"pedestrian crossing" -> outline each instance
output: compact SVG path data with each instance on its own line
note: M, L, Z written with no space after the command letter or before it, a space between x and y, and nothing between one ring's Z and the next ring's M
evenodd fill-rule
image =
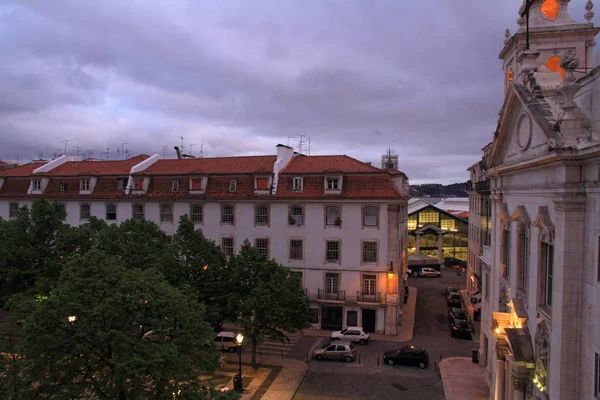
M290 350L295 346L298 341L302 338L302 334L298 333L292 334L288 333L289 342L287 341L284 343L276 341L266 340L260 345L257 348L257 355L262 357L269 356L280 356L285 357ZM251 351L251 348L246 349Z

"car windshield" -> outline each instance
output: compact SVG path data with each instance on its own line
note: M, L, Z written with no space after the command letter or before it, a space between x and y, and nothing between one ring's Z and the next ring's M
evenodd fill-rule
M348 329L345 329L340 332L341 334L345 334L346 333Z

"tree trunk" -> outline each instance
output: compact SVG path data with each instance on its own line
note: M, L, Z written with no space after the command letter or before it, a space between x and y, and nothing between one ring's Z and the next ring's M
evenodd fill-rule
M251 363L252 367L256 369L256 350L257 346L255 341L252 341L252 354Z

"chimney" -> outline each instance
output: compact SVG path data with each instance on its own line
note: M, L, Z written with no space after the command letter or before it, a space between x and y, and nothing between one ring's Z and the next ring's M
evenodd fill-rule
M174 148L177 154L178 159L182 159L181 151L180 150L178 146L174 146Z
M294 152L293 148L282 144L277 144L277 159L274 165L273 173L274 172L272 193L275 194L277 190L278 179L279 171L283 170L287 166L294 156Z

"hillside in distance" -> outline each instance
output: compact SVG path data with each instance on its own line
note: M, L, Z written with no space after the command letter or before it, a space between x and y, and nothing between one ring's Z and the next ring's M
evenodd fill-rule
M466 183L455 183L450 185L432 184L410 185L410 193L411 197L438 197L442 198L453 197L468 197L466 190Z

